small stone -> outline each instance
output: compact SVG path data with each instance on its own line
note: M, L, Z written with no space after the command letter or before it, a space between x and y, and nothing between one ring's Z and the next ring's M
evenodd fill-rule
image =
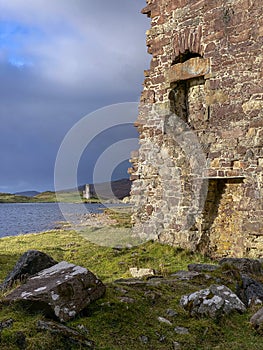
M201 273L194 271L185 271L181 270L183 271L179 271L171 275L172 277L176 277L180 280L191 280L201 275L199 274Z
M176 350L180 350L181 348L181 344L178 342L173 342L173 349Z
M3 329L7 328L11 328L13 325L14 320L11 318L10 319L4 320L0 322L0 331Z
M134 303L135 301L135 299L128 297L119 297L119 300L124 303Z
M164 342L166 338L164 335L161 335L159 339L159 342Z
M262 331L263 319L263 308L260 309L251 317L250 322L255 329L259 331Z
M143 335L141 337L140 335L140 340L143 344L147 344L149 342L149 338L147 336Z
M211 272L217 270L221 266L209 264L190 264L188 265L188 269L189 271L202 272Z
M189 330L187 328L178 326L174 328L174 331L178 334L189 334Z
M89 333L89 331L84 325L80 324L81 325L77 325L77 327L82 334L84 334L88 335Z
M113 247L114 250L118 252L121 252L123 249L124 248L120 245L116 245L118 246Z
M178 315L178 314L175 310L171 309L167 309L166 312L167 315L171 317L174 317Z
M146 285L146 281L136 278L130 278L126 279L123 278L119 279L118 279L114 281L114 283L126 285L126 286L133 285Z
M163 317L158 317L158 321L162 323L168 324L168 325L172 326L172 323L170 321Z
M155 275L155 271L152 269L144 268L138 269L140 268L130 268L129 270L131 275L133 276L131 277L137 278L141 278L149 276L151 276Z
M208 274L205 274L204 276L206 280L212 279L212 276Z
M131 256L137 256L139 254L137 252L133 252L132 251Z
M116 287L115 290L120 293L125 294L129 293L128 292L126 289L118 287Z
M99 305L104 306L111 307L112 303L111 305L111 302L107 301L109 302L104 302Z

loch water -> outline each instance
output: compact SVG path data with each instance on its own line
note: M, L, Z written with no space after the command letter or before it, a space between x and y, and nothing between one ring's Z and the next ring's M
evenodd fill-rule
M76 221L80 216L92 213L99 213L105 207L101 204L95 204L91 203L83 204L59 203L0 203L0 238L7 236L15 236L20 234L24 234L37 232L41 232L58 228L61 224L61 222L69 221L71 218Z

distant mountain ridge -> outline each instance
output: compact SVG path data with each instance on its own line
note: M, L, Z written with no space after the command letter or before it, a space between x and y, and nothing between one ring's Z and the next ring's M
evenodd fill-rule
M22 203L53 202L81 202L83 199L85 202L85 198L82 197L83 192L85 189L86 185L81 185L76 189L67 189L56 192L48 191L43 192L33 191L24 191L11 194L12 193L0 193L0 203ZM97 184L88 184L93 190L95 194L95 198L91 198L91 202L97 202L101 200L122 199L130 195L131 185L132 182L129 179L125 178L123 179L115 180L110 182L106 182Z

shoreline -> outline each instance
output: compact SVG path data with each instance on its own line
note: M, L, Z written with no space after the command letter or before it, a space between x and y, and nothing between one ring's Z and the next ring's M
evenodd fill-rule
M50 225L49 223L48 217L46 221L47 225L37 225L40 226L34 229L34 225L24 226L24 231L20 232L19 229L23 229L23 225L19 225L6 229L2 229L2 234L0 235L0 239L8 237L25 236L31 234L39 234L52 231L59 230L69 231L70 230L80 231L86 229L97 228L116 227L120 227L122 224L126 227L130 227L130 222L131 206L125 204L121 205L117 205L111 204L112 208L110 207L102 207L96 208L99 203L94 203L95 207L96 212L72 213L68 213L69 216L53 221L50 221ZM81 203L64 203L67 204L75 204L79 205ZM42 202L37 204L43 204ZM37 217L34 219L37 220Z

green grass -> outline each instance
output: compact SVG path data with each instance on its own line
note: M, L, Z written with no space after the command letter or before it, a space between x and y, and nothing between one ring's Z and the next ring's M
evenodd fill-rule
M0 279L3 279L8 270L10 270L21 254L30 249L38 249L50 255L57 260L66 260L75 264L82 265L93 271L105 282L110 282L118 278L129 277L128 271L130 267L150 267L166 274L182 269L186 269L189 262L193 260L197 262L205 261L204 257L200 255L193 255L189 252L183 250L179 250L167 245L163 245L153 242L148 242L135 248L118 250L110 247L103 247L91 243L82 236L74 231L56 230L38 234L30 234L13 237L8 237L0 239ZM105 233L106 228L102 229ZM110 230L115 229L111 227Z
M186 269L188 264L194 262L209 262L204 256L153 242L148 242L133 248L120 250L108 247L102 247L91 243L81 235L73 231L56 230L43 233L4 238L0 239L0 280L4 279L22 253L29 249L38 249L47 253L59 261L64 260L86 267L95 273L107 286L106 296L90 305L86 313L69 322L68 326L75 328L80 324L85 326L89 331L88 337L96 342L96 349L103 350L138 350L142 349L163 350L172 350L174 341L180 342L183 349L206 350L213 349L226 350L258 350L263 349L263 342L262 337L256 334L251 328L248 321L254 309L243 315L234 314L219 322L215 322L209 319L200 319L190 318L186 312L179 306L179 300L182 295L202 288L214 283L213 274L211 280L201 277L192 281L174 281L169 284L150 285L146 283L139 285L127 285L113 282L117 279L130 277L129 267L148 267L156 269L160 274L167 276L171 273L182 269ZM13 328L2 330L0 346L1 350L12 350L19 349L17 345L17 332L21 331L27 336L27 350L80 349L80 347L65 345L59 337L52 336L47 333L38 332L36 328L36 320L43 319L43 315L39 314L31 315L25 310L16 305L0 307L0 321L10 318L14 319ZM190 335L177 335L174 330L175 325L189 328ZM169 319L173 325L169 326L158 321L159 316ZM169 307L179 314L174 317L169 317L166 312ZM133 304L120 301L123 296L134 299ZM140 341L140 336L148 336L148 343L144 344ZM225 278L225 283L231 285L233 280ZM125 229L120 227L110 229ZM217 271L214 278L219 276Z
M29 197L24 196L20 196L12 194L6 193L0 193L0 203L17 203L15 202L23 203L28 202L29 198Z
M128 207L116 207L112 209L107 208L104 211L109 217L117 221L116 227L126 228L130 228L132 227L131 218L131 214L132 210L131 207L127 206Z

